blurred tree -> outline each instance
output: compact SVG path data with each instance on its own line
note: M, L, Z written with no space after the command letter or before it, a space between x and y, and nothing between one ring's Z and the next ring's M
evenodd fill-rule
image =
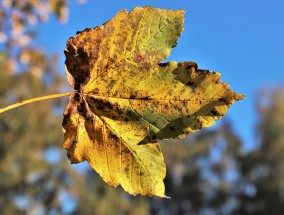
M167 163L168 169L166 180L166 184L168 195L173 199L161 199L152 201L152 214L190 214L194 215L201 214L229 214L235 207L234 202L235 200L233 196L235 188L234 182L238 179L236 158L241 152L241 143L238 137L233 133L231 125L228 121L224 121L219 129L207 129L192 135L184 140L177 140L163 141L163 149Z
M68 207L63 207L63 197L67 195L72 196L72 186L80 176L70 166L66 159L65 151L57 147L62 140L61 125L61 117L56 116L56 109L62 109L60 100L55 100L34 104L2 114L0 120L0 214L61 214L66 212L72 205ZM66 15L66 7L67 1L58 0L42 1L27 0L21 1L5 0L0 2L0 43L0 78L1 82L0 89L0 107L24 99L59 92L62 87L62 79L59 75L56 55L49 56L42 50L34 46L35 34L31 33L32 25L39 21L44 21L50 13L55 13L61 21Z
M275 90L264 90L260 95L257 104L257 109L260 117L256 132L258 144L256 148L251 152L241 157L239 161L242 176L244 182L239 194L239 207L235 214L244 214L263 215L268 214L279 215L284 213L284 133L284 90L280 88Z
M66 160L62 161L61 157L56 158L56 154L60 154L64 151L58 149L58 145L62 140L62 135L60 132L60 119L54 114L54 110L58 107L58 103L55 101L42 102L44 103L33 104L26 108L16 109L1 115L0 122L0 155L0 214L16 214L21 211L31 214L40 211L48 212L55 209L60 211L60 192L67 190L73 180L69 180L75 173L67 164ZM2 72L0 74L1 83L0 92L1 100L0 105L3 106L16 101L45 94L52 93L58 86L60 78L51 73L45 75L45 77L52 81L54 88L50 88L50 86L45 84L39 77L28 71L15 74L7 72L8 68L5 56L1 54L0 67ZM53 153L55 160L47 160L49 153ZM61 168L54 168L57 166L61 166Z
M36 28L36 24L41 23L47 21L51 14L55 14L61 22L67 21L68 13L67 0L20 0L22 1L14 0L3 0L0 4L0 50L6 54L6 59L9 63L9 72L18 72L20 68L18 67L22 64L27 64L32 65L36 61L31 62L35 53L35 52L39 51L35 47L36 43L35 36L38 33Z
M86 214L109 215L115 214L122 215L145 215L149 214L149 201L150 197L138 196L134 197L125 192L121 187L112 188L105 184L99 176L90 168L86 173L84 180L85 181L78 186L79 193L78 191L77 201L78 201L77 207L73 214Z

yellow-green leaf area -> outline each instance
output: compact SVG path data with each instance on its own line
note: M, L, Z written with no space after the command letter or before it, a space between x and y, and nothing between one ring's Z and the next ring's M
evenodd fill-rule
M114 187L120 185L129 193L133 195L138 194L165 197L165 190L163 181L166 171L162 153L157 140L177 137L181 138L190 133L212 125L226 113L228 108L236 101L245 97L230 90L227 84L221 82L219 73L199 69L195 62L178 62L160 63L170 55L171 49L177 45L177 40L183 29L183 10L173 10L157 9L149 6L142 8L138 7L129 12L124 10L120 12L112 19L99 27L78 32L76 36L69 39L65 50L66 60L66 73L68 81L77 92L71 95L68 105L64 113L63 127L65 136L64 144L69 158L72 163L87 161L100 175L105 182Z

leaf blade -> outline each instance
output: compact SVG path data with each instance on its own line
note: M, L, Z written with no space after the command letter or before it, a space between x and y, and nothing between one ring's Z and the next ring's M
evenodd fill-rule
M229 89L228 85L220 81L220 74L206 70L199 70L194 62L175 63L177 62L159 63L167 57L174 46L183 29L183 10L175 11L146 7L144 8L135 8L129 14L125 10L120 12L111 20L99 27L92 29L86 29L68 40L65 52L66 58L67 77L69 82L79 93L70 97L69 103L64 113L63 125L65 136L64 146L67 150L70 161L75 163L87 160L92 167L98 172L105 182L114 187L120 185L128 192L133 195L138 194L165 197L163 180L165 176L165 166L162 154L157 140L177 137L181 138L190 133L212 125L226 113L228 108L236 101L245 97Z
M157 142L153 143L149 143L146 147L138 145L121 138L111 130L107 123L102 120L99 116L95 115L86 117L84 113L79 111L83 103L76 102L74 96L70 98L70 102L72 102L65 111L64 120L65 141L63 146L68 150L68 156L72 163L78 163L87 160L92 167L98 172L105 182L114 187L120 184L126 191L133 195L139 194L146 195L154 195L164 197L164 189L163 180L165 176L165 165L163 161L163 157ZM78 124L76 131L72 130ZM74 144L74 138L78 141ZM136 181L136 183L131 183L131 181ZM73 137L68 136L72 133ZM77 105L78 109L74 109Z

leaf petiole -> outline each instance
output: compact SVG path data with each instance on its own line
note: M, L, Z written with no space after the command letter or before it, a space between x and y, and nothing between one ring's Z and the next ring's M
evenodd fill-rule
M68 93L63 93L55 94L39 97L26 100L18 102L8 106L1 108L0 109L0 113L6 112L7 111L18 107L21 106L31 103L37 102L39 101L51 99L63 97L71 95L73 93L77 93L75 92L66 92Z

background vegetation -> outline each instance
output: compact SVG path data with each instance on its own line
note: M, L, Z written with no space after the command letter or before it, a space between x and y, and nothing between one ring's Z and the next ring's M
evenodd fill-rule
M64 99L38 103L10 111L0 116L0 214L138 214L148 214L235 215L283 214L284 209L284 89L280 87L271 89L260 89L255 104L255 110L258 115L258 119L255 123L254 134L255 143L250 151L243 151L244 144L241 139L234 131L234 124L227 117L218 125L190 136L184 140L160 141L167 165L168 174L165 181L168 195L172 199L161 199L137 196L131 197L119 188L114 189L105 184L93 170L87 166L82 166L75 168L69 164L65 150L60 146L63 139L61 128L62 112L66 103ZM47 21L50 14L55 14L59 21L66 21L67 17L68 6L66 0L54 0L44 1L38 0L14 1L3 0L0 7L0 107L24 99L64 91L65 78L60 75L58 64L58 58L56 54L50 54L38 47L36 23L41 23Z

